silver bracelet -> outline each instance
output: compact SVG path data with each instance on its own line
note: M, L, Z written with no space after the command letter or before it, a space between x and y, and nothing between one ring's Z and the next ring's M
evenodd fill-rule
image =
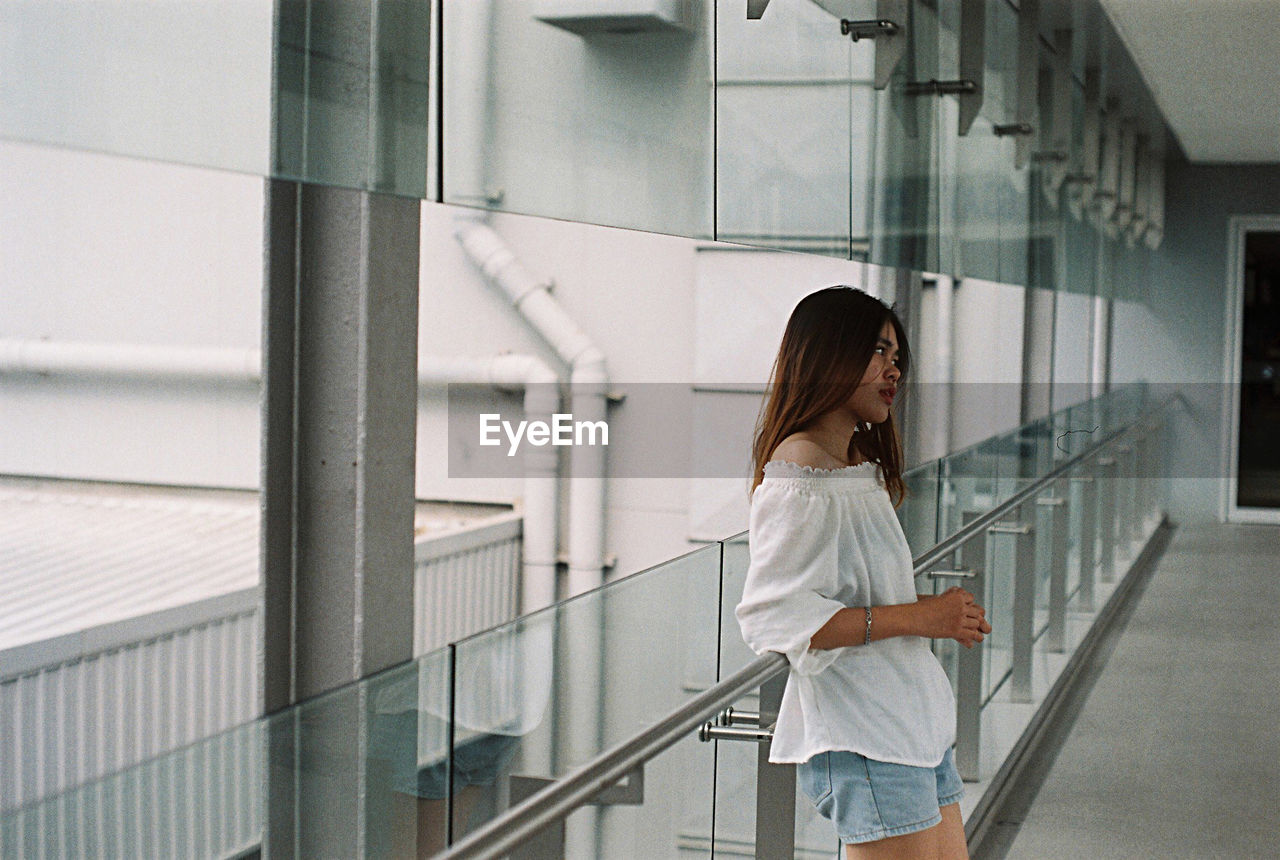
M870 645L871 643L872 611L870 606L865 607L866 619L866 628L864 645Z

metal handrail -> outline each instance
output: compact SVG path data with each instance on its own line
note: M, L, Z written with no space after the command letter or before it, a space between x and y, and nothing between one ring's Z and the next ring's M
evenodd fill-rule
M548 825L562 818L600 792L689 734L727 704L782 673L789 665L784 655L770 652L758 658L739 671L690 700L656 724L571 771L557 781L466 836L435 857L452 860L503 855Z
M965 543L986 529L1080 463L1095 455L1105 447L1132 432L1145 420L1166 408L1178 398L1174 394L1126 426L1109 434L1091 447L1064 461L1052 470L995 507L979 516L968 524L913 560L914 575L918 577L953 553Z
M656 724L594 758L461 839L445 851L433 856L438 860L501 856L544 828L551 825L687 735L739 697L781 674L789 666L785 655L771 652L759 657L730 677L702 692ZM1168 407L1176 395L1069 459L913 560L914 576L922 574L1072 468L1133 431L1147 418Z

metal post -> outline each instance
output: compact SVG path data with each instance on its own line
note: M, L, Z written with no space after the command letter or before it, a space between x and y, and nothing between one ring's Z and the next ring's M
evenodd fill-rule
M1056 493L1038 499L1039 520L1042 525L1041 540L1048 534L1050 574L1049 579L1049 615L1046 633L1048 650L1059 653L1065 651L1065 630L1067 562L1067 526L1068 514L1067 499Z
M1144 461L1146 454L1145 440L1140 437L1135 437L1133 444L1134 453L1133 458L1133 473L1132 477L1133 489L1133 519L1130 535L1135 554L1141 546L1141 540L1146 532L1146 519L1147 511L1145 501L1145 490L1141 476L1144 472Z
M983 658L981 647L967 649L957 646L958 653L957 670L957 740L955 758L958 770L963 780L973 782L980 780L982 680ZM967 585L983 605L987 605L986 582L987 534L981 531L962 546L959 567L974 574ZM974 512L965 512L961 519L966 525L981 514Z
M1071 479L1079 497L1078 511L1077 550L1079 585L1077 595L1077 601L1080 608L1085 611L1093 611L1095 604L1095 579L1097 572L1097 493L1098 483L1092 475L1082 474Z
M1117 524L1118 530L1117 539L1124 549L1124 556L1128 558L1134 556L1138 530L1138 500L1136 490L1137 462L1137 453L1136 444L1131 441L1119 451L1120 469L1120 499L1122 507Z
M1100 549L1100 580L1105 583L1115 582L1115 562L1116 516L1117 512L1116 497L1117 486L1116 477L1116 458L1108 456L1104 456L1097 459L1097 470L1098 518Z
M1033 702L1031 684L1034 635L1035 587L1036 583L1035 554L1036 529L1025 522L1025 513L1020 506L1016 519L1007 524L992 525L987 532L992 535L1011 535L1015 543L1013 579L1014 588L1012 630L1011 699L1016 702Z
M793 860L795 845L795 828L796 770L794 764L773 764L768 761L770 744L760 743L758 748L756 807L755 857L765 860ZM760 686L760 726L769 726L776 722L787 677L784 673Z
M1139 493L1140 531L1138 536L1140 540L1145 539L1149 531L1154 509L1153 494L1152 461L1154 445L1151 433L1147 432L1138 441L1137 485Z

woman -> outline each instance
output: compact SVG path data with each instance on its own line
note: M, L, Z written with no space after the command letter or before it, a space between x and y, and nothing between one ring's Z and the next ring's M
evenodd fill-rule
M838 285L806 296L792 311L772 373L771 392L755 436L750 531L751 564L737 614L746 643L756 652L782 651L792 664L769 754L772 762L797 764L798 783L823 815L832 820L849 858L965 858L967 853L958 802L964 791L954 765L955 705L949 681L929 647L928 638L951 638L970 648L992 630L971 594L957 587L935 597L915 594L911 553L894 511L905 495L901 446L891 407L910 363L903 325L891 309L862 291Z

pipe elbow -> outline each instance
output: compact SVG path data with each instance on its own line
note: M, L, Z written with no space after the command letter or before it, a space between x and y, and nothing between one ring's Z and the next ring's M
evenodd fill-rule
M547 284L526 270L496 231L483 222L458 219L455 223L455 236L465 253L486 279L503 290L513 305L518 307L530 294L547 288Z
M582 384L607 384L609 380L606 358L602 350L594 344L590 344L580 351L573 359L571 373L571 380L575 385Z

